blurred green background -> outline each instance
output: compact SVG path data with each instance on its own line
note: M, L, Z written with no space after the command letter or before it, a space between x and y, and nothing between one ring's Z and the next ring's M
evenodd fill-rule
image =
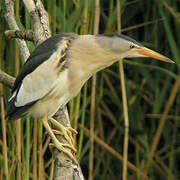
M147 47L157 51L171 58L177 64L170 64L150 59L124 59L124 66L126 89L129 113L128 180L134 179L143 180L142 172L150 179L155 180L163 179L171 180L180 179L180 92L179 88L180 70L180 0L120 0L121 18L121 29L122 33L135 39ZM101 180L115 180L122 179L122 170L123 164L122 160L123 150L124 128L124 120L119 69L119 64L117 63L97 74L96 91L95 117L94 121L95 127L95 135L101 139L95 138L94 157L94 179ZM6 124L6 130L0 122L0 180L6 179L7 172L10 180L18 179L47 179L51 176L52 162L52 157L47 145L49 141L47 134L43 132L41 123L28 117L24 117L21 121L17 121ZM74 32L80 34L93 34L95 7L95 0L44 0L43 3L49 15L50 25L52 34L68 32ZM77 145L79 161L84 175L88 178L89 160L89 132L91 93L91 81L88 81L81 91L81 93L69 103L68 107L72 126L78 130ZM4 36L4 31L9 29L3 17L5 11L3 2L0 0L0 66L2 70L15 77L23 63L19 53L18 47L14 39L9 39ZM100 16L99 33L117 33L117 0L100 0ZM15 0L15 16L20 29L30 29L30 16L22 1ZM4 113L7 106L7 100L11 90L1 84L0 90L1 98L1 123L4 117ZM31 53L34 48L33 42L26 42ZM5 138L7 141L7 146L4 145ZM7 135L3 138L3 131Z

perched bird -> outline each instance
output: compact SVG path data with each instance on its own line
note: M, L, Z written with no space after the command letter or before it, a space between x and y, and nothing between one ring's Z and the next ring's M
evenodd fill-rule
M72 134L76 132L74 129L65 127L51 117L56 113L58 109L66 105L69 100L78 94L84 83L95 73L111 65L115 62L123 58L144 57L151 57L165 62L174 63L170 59L141 45L141 44L130 38L124 35L108 34L110 35L80 35L69 33L65 34L58 34L48 39L41 44L34 50L20 71L17 77L12 90L12 95L9 100L9 104L6 115L6 118L11 121L19 118L28 113L33 117L41 119L44 126L53 140L54 146L65 153L73 159L72 155L63 147L68 147L75 151L76 151L73 145ZM59 129L65 137L69 144L62 144L57 139L54 132L49 125L48 120Z

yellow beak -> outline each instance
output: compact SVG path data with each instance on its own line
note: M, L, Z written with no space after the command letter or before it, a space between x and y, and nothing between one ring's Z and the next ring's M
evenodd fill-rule
M156 59L162 61L170 63L176 63L170 59L169 58L162 55L154 51L144 47L141 47L139 48L135 51L139 54L145 56L143 57L148 57Z

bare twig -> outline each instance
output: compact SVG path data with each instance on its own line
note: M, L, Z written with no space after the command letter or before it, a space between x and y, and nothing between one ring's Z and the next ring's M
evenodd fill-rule
M12 88L15 80L16 79L11 76L0 70L0 83L1 83L10 88Z
M11 38L17 38L26 40L33 41L33 36L34 38L33 31L31 30L24 31L18 30L7 30L6 32L5 30L5 35Z

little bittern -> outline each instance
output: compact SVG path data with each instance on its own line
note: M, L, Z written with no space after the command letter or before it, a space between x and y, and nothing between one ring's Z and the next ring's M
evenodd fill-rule
M53 140L55 147L62 151L72 158L72 155L64 147L68 147L74 151L76 151L73 145L72 133L75 133L75 130L63 126L51 117L57 112L57 110L67 104L70 99L77 95L84 83L95 73L111 65L115 62L123 58L144 57L151 57L165 62L174 63L170 59L141 45L141 44L126 36L113 34L107 35L88 35L66 34L58 34L45 41L36 48L30 56L20 71L17 77L12 90L12 95L9 100L9 104L6 116L8 120L14 120L28 113L33 117L41 119L44 126ZM48 122L49 121L58 128L68 141L70 144L62 144L57 139L54 132L49 125Z

